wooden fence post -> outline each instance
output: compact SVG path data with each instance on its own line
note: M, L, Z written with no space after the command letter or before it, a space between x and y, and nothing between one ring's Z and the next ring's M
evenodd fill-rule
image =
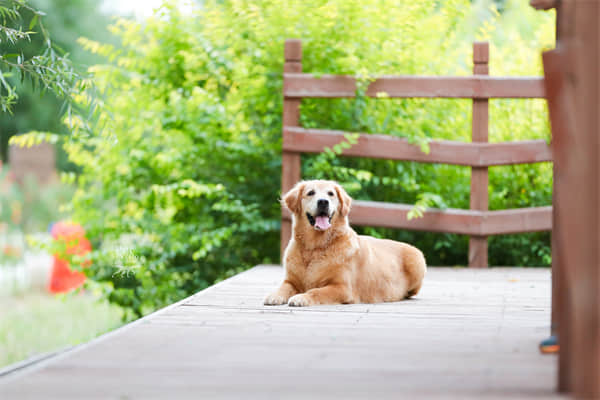
M472 167L471 178L470 205L470 209L484 211L488 210L488 167ZM488 142L488 99L473 99L472 114L472 142ZM486 236L471 236L469 239L469 256L468 254L469 267L480 268L486 268L488 265L488 245ZM488 75L489 47L488 42L475 42L473 45L473 74L478 75Z
M294 152L283 151L282 158L282 195L292 188L296 182L300 180L301 176L301 162L300 153ZM300 39L289 39L285 41L284 56L285 60L284 65L284 73L298 73L302 72L302 44ZM291 99L284 96L283 105L282 128L289 126L299 126L299 115L300 99ZM282 219L281 224L281 232L280 255L283 260L284 251L291 237L291 221ZM285 77L283 81L285 87Z

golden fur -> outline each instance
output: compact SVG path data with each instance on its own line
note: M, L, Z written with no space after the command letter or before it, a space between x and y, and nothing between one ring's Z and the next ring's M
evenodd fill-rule
M265 298L264 305L279 305L287 303L291 306L308 306L318 304L357 303L371 303L401 300L416 295L421 287L426 270L425 258L420 250L408 244L359 235L348 224L348 216L352 200L340 185L332 181L315 180L300 182L284 196L282 202L293 214L293 234L284 254L285 278L279 289ZM318 224L312 226L307 214L315 215L317 197L329 200L330 207L330 227L323 230L319 229Z

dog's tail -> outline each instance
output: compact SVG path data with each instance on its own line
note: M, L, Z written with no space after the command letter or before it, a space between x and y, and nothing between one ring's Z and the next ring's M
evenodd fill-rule
M404 255L403 263L408 282L408 288L406 298L409 298L415 296L421 288L427 267L425 258L422 252L418 249L412 246L408 246Z

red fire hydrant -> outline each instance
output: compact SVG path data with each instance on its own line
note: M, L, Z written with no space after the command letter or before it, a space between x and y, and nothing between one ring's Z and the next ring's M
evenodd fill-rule
M63 244L66 255L73 255L82 256L91 251L91 244L85 237L85 231L81 225L71 222L58 222L53 225L51 229L51 234L54 241ZM51 293L62 293L70 291L81 286L87 277L81 271L74 271L70 269L68 261L63 258L57 252L53 256L54 260L50 282L48 288Z

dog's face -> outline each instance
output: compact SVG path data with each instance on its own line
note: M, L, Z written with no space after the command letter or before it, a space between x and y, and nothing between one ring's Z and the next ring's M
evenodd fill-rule
M320 231L324 231L330 228L335 219L343 220L348 214L350 210L351 199L341 186L334 181L314 180L300 182L283 197L283 202L286 206L298 219L303 218L316 230Z

